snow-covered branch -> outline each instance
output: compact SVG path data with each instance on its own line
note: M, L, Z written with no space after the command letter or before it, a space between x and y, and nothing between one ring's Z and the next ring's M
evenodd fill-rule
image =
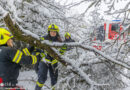
M91 46L86 45L82 45L84 44L78 42L70 43L61 43L55 42L57 43L54 42L52 43L48 41L42 41L42 43L46 44L52 47L60 47L64 45L66 45L70 47L77 47L81 48L85 50L89 50L90 51L95 52L103 57L109 61L113 62L114 63L124 67L128 69L130 69L130 65L124 63L117 60L116 60L108 55L107 55L104 53Z
M73 47L79 47L85 49L83 50L87 50L95 52L108 60L114 63L122 66L128 69L130 69L130 66L117 60L116 60L108 55L107 55L104 53L100 51L93 47L85 45L81 45L83 44L78 42L71 43L60 43L56 42L55 44L55 42L51 43L51 42L44 40L46 41L42 41L42 44L45 44L52 47L61 47L65 44L68 46ZM34 36L32 37L37 36L35 35L32 33L32 35L28 30L28 33L26 32L28 34L32 36L30 37ZM17 35L16 34L16 33L14 33L14 36L19 36ZM31 40L26 40L26 42L29 42ZM8 24L10 25L10 23L8 20ZM17 34L21 34L22 33L18 33ZM54 57L56 55L57 56L55 53ZM32 40L35 41L35 40L36 39ZM10 30L12 29L11 27ZM37 43L39 42L34 42ZM51 51L53 52L52 49ZM7 26L9 27L11 26ZM37 45L39 45L38 43ZM6 18L5 19L6 21ZM7 24L7 21L6 22Z
M61 60L61 58L50 48L51 47L45 44L41 44L41 40L40 42L39 38L35 38L38 36L36 35L35 35L32 33L28 31L29 32L22 30L21 29L17 24L16 22L15 25L9 15L8 13L4 18L4 20L7 26L17 40L23 41L30 44L30 45L35 46L42 49L48 51L46 52L51 53L49 54L53 57L56 57L54 58L58 60L64 65L68 64L65 62L63 61L65 60ZM26 34L23 33L26 32Z

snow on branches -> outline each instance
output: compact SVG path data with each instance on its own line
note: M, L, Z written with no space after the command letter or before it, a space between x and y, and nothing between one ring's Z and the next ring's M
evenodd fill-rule
M127 64L123 62L119 61L108 55L107 55L104 53L100 51L93 47L87 45L83 45L83 44L79 42L69 43L61 43L55 42L57 43L53 42L54 43L47 41L46 40L41 42L38 38L38 36L32 33L29 30L28 32L23 30L21 31L18 25L16 24L18 23L13 24L13 23L8 13L7 16L4 17L4 20L7 26L14 35L14 37L18 39L19 40L23 41L30 44L31 45L32 45L47 51L52 56L64 65L66 65L64 66L68 65L75 69L71 71L75 72L85 80L88 85L90 85L90 89L94 88L94 86L103 86L107 84L98 84L90 78L89 79L89 75L87 75L79 66L81 65L79 65L72 59L70 59L66 57L60 55L54 48L63 47L61 46L66 45L70 47L74 47L83 48L81 49L85 50L96 53L104 58L109 62L111 62L117 65L121 66L125 68L130 69L130 65ZM26 34L23 33L27 32L26 33ZM35 37L37 36L37 38Z

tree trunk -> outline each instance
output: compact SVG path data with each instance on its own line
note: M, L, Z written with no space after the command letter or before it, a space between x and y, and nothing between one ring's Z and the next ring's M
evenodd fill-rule
M11 19L9 14L7 14L4 18L5 23L14 36L15 39L16 37L16 39L27 43L31 45L39 48L47 51L49 54L51 56L60 62L64 65L66 66L68 64L62 59L61 59L59 55L53 50L52 49L51 47L45 44L42 44L41 41L35 38L30 35L25 35L22 30L21 30L17 24L17 23L14 24L12 20L13 19Z

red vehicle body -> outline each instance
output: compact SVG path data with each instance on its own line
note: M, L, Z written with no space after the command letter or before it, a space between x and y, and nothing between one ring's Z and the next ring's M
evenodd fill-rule
M110 40L108 41L113 40L119 39L117 40L124 40L125 38L125 34L121 35L120 36L121 32L122 34L123 28L120 22L119 21L117 22L112 22L114 21L110 22L104 23L105 37L105 40Z
M110 22L110 21L105 22L103 26L101 26L96 30L96 34L94 38L95 43L97 40L98 40L104 43L105 42L112 42L114 40L119 40L125 42L125 34L121 35L121 34L123 30L123 28L120 21L118 20L114 20ZM99 45L100 44L96 44L92 46L96 48L99 50L103 49L102 48L102 45L101 44Z
M25 90L23 87L17 86L13 88L5 88L3 82L3 80L0 76L0 90Z

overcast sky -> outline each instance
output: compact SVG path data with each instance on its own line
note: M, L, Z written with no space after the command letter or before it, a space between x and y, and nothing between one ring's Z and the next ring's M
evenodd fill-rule
M68 13L71 14L69 13L74 14L79 14L83 13L90 4L92 2L88 2L81 4L70 9L67 13ZM102 4L100 7L101 10L99 11L101 15L101 18L103 15L104 18L108 20L109 18L111 21L112 17L111 16L107 16L106 13L103 12L109 9L107 7L105 4ZM129 1L130 0L122 0L118 3L116 3L115 8L117 10L124 8L125 6ZM56 0L54 1L58 2L63 5L67 5L72 3L82 1L80 0ZM89 10L86 14L86 17L89 17L89 13L96 8L94 7L93 7L90 9Z

